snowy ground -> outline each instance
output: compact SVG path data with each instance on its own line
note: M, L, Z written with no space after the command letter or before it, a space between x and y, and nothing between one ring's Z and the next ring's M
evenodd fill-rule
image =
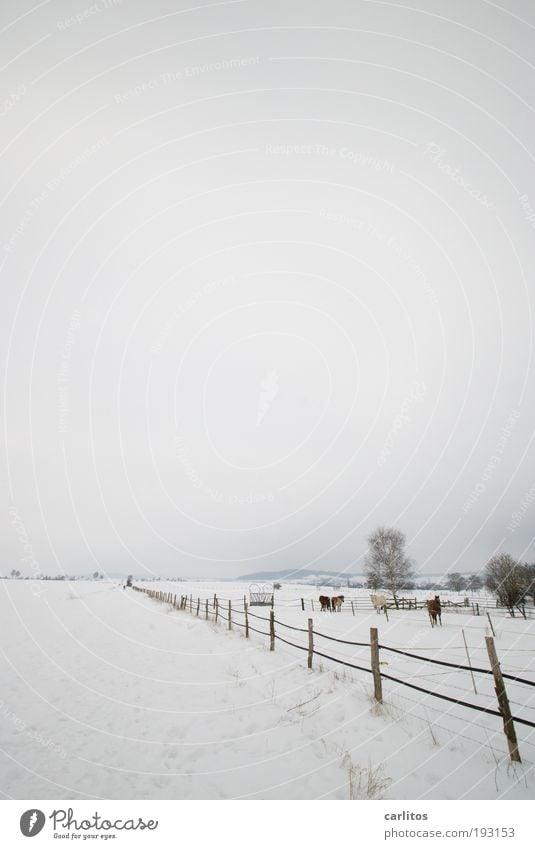
M523 764L509 767L501 720L384 681L384 706L373 703L371 676L315 657L313 671L306 669L306 653L277 641L275 652L270 652L267 638L256 633L246 640L242 629L205 621L110 582L46 583L34 587L28 582L0 581L0 616L4 626L1 650L0 739L0 789L6 798L156 798L213 799L246 798L308 799L389 798L396 799L533 798L534 729L517 725ZM286 584L276 595L276 619L302 629L313 615L316 630L348 640L368 642L370 625L379 627L380 643L430 657L466 663L463 628L474 665L489 668L483 636L490 633L487 617L444 611L442 628L431 629L425 611L390 612L390 621L372 611L346 606L340 615L301 609L299 597L317 598L318 590ZM383 671L456 698L496 708L491 676L476 675L476 695L469 673L430 665L382 650ZM492 612L502 670L535 680L534 620L513 619ZM249 587L242 584L147 584L141 586L206 597L232 598L237 609ZM535 689L507 682L514 714L535 721ZM317 650L369 667L369 650L316 639ZM278 635L305 646L306 634L277 627ZM346 596L368 598L354 589ZM259 617L269 615L266 609L254 608ZM267 623L251 619L263 631Z

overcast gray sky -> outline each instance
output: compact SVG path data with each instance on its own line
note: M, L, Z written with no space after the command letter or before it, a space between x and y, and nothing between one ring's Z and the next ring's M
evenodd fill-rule
M43 2L5 0L0 7L1 343L5 451L1 459L2 572L127 572L219 577L279 567L361 570L367 536L377 524L396 525L406 532L409 552L423 572L478 570L496 550L534 560L535 477L532 313L535 223L533 6L523 0L425 0L406 6L400 2L239 0L235 2Z

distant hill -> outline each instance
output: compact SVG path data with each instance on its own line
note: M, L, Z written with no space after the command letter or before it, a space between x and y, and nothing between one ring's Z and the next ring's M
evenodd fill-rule
M337 572L330 570L290 569L275 571L260 571L239 576L233 580L255 582L274 582L285 581L298 584L309 584L329 586L365 585L366 575L362 572ZM415 579L417 583L434 582L446 578L446 573L438 573L426 572L416 574ZM463 576L467 577L468 573Z
M239 576L234 580L247 581L266 581L289 580L295 583L307 583L311 581L326 579L330 581L335 580L345 583L348 579L355 580L364 576L356 573L337 572L322 570L292 569L277 571L261 571Z

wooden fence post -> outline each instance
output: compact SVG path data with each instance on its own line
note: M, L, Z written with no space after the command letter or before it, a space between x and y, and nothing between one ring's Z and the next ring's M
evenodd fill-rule
M270 612L270 651L274 651L275 647L275 631L274 612L272 609Z
M217 597L215 593L214 595L213 600L213 608L217 607L216 606L217 601Z
M491 618L489 613L487 610L487 615L488 619L491 629L493 637L497 637L496 636Z
M370 632L371 663L374 681L374 695L377 702L382 703L382 685L380 669L379 653L378 632L377 628L371 627Z
M232 613L231 600L229 600L228 605L228 631L232 630Z
M215 602L215 621L217 624L218 619L219 607L219 601L216 597Z
M305 598L301 598L301 602L302 610L303 611L305 610L304 599Z
M494 638L489 636L485 638L489 658L494 678L496 694L500 712L503 718L504 730L507 740L509 751L511 762L521 762L521 758L519 752L517 739L508 699L494 643Z
M244 602L245 624L245 637L249 639L249 630L248 609L248 605L246 601Z
M197 607L196 611L196 615L197 617L199 616L200 604L200 597L198 597Z
M313 645L313 619L309 617L308 622L308 669L312 669L313 655L314 646Z
M205 608L205 617L207 621L209 616L208 605L208 599L206 599Z
M193 599L192 595L190 593L190 614L192 613Z
M351 607L353 616L355 615L354 606L354 604L352 600L351 603Z

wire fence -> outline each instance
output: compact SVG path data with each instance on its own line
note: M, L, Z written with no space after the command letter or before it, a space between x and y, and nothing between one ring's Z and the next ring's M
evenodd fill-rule
M507 717L503 704L502 694L495 685L494 693L477 693L474 675L483 676L485 681L491 675L496 686L496 669L442 660L409 651L404 648L390 646L376 642L376 660L374 665L374 654L373 631L377 636L377 629L372 628L370 632L370 642L354 641L316 631L313 626L312 618L308 620L308 628L299 627L276 619L273 609L267 617L251 612L245 598L242 609L235 607L236 599L221 599L216 596L211 599L195 599L191 596L179 596L163 591L133 586L134 590L141 592L156 600L170 604L176 609L185 610L216 622L220 619L227 623L229 631L236 627L245 630L246 637L252 632L269 638L271 651L278 642L308 654L308 666L312 669L312 658L316 657L353 670L373 675L377 685L376 676L429 697L463 708L503 719L507 734ZM470 673L476 695L486 700L487 704L478 704L466 698L467 691L449 681L448 687L462 693L463 698L444 693L407 679L417 677L421 679L427 676L421 670L421 664L444 668L445 672L430 673L427 677L463 672ZM418 672L400 677L380 668L379 652L390 653L410 662L417 661L420 666ZM359 651L370 650L370 664L354 662L355 658L343 657L320 650L317 645L317 639L333 643ZM515 686L531 688L535 687L535 681L499 670L501 678L514 682ZM510 722L535 729L535 713L533 719L517 715L509 715ZM308 637L306 645L292 641L279 633L280 628ZM528 701L510 701L516 708L520 707L522 712L535 709ZM250 619L268 624L267 630L251 625ZM498 709L489 705L488 700L498 697ZM502 682L503 692L506 686Z
M483 616L492 611L498 612L511 613L509 608L499 605L496 599L488 595L474 595L467 592L460 601L445 597L441 599L441 606L450 612L468 615ZM387 610L414 611L426 609L427 598L419 598L415 595L395 598L391 597L385 599ZM320 603L316 597L305 596L291 599L277 597L277 607L317 611L321 609ZM343 597L346 610L350 610L354 613L360 611L374 611L376 607L370 598L373 593L366 595L353 595L346 590ZM513 609L513 614L519 618L531 619L535 618L535 600L532 605L525 602ZM220 603L237 602L237 597L217 596ZM266 594L271 599L270 603L263 602L263 606L274 606L275 592ZM329 588L338 593L345 588ZM448 591L441 591L441 594Z

